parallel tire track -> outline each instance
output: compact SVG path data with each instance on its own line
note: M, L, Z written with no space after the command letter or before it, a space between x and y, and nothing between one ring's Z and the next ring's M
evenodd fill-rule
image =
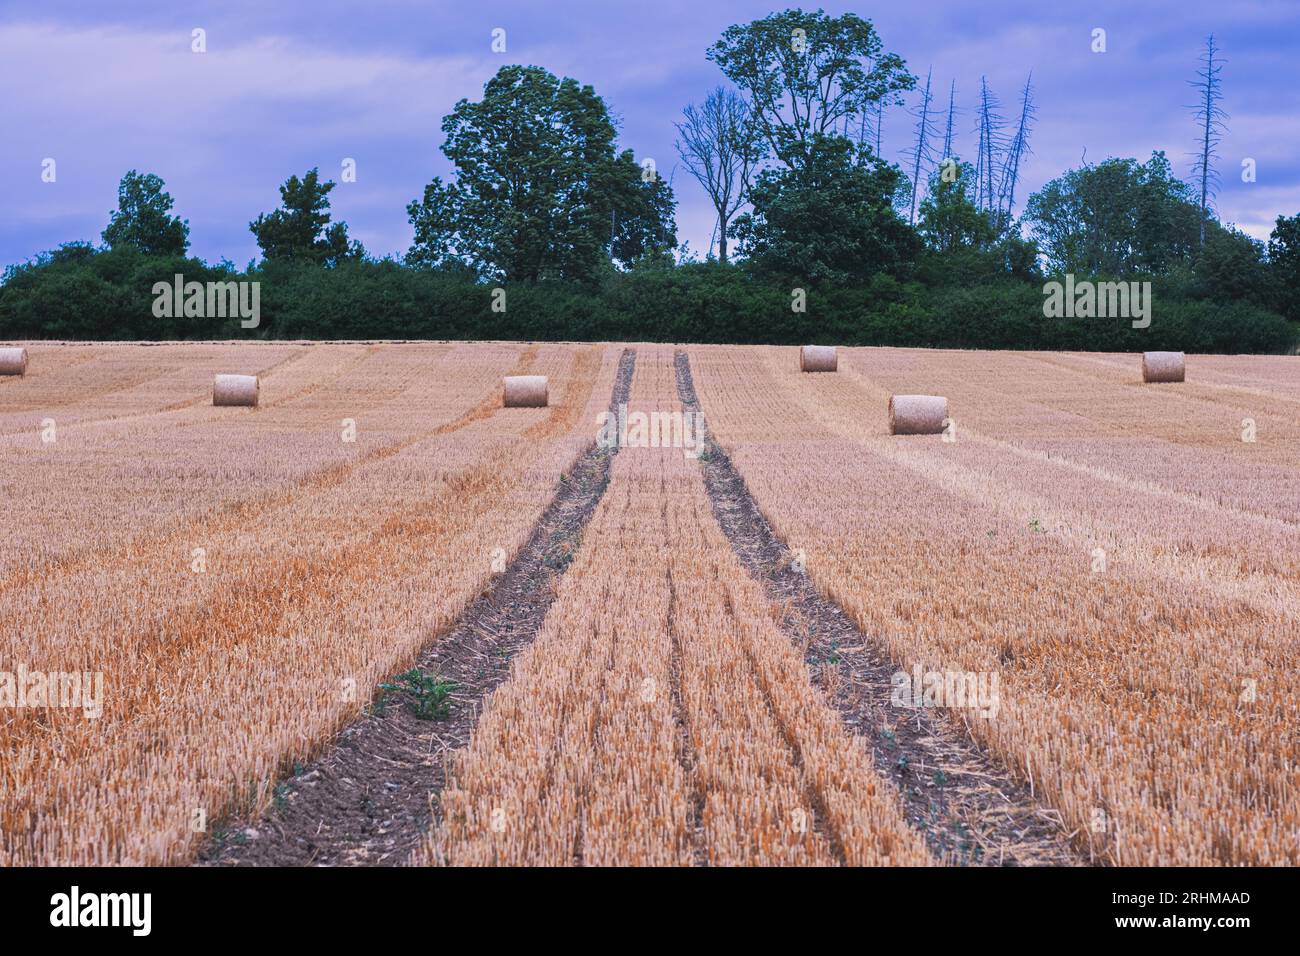
M594 446L563 481L522 550L501 576L467 609L455 626L422 654L417 665L421 673L455 681L450 717L426 722L413 716L405 694L391 696L378 712L374 707L345 730L320 758L277 787L275 807L262 819L229 824L202 848L199 862L209 865L398 865L406 862L438 815L437 797L445 784L448 754L467 744L490 693L509 676L511 659L532 641L556 596L558 581L579 545L584 528L608 486L613 450ZM636 353L627 348L621 358L610 407L612 413L628 399Z
M781 625L796 645L802 645L816 685L847 725L871 746L875 766L896 783L908 823L923 834L933 854L948 863L983 865L1078 865L1084 862L1072 846L1056 814L1036 801L1027 787L983 753L953 721L936 710L891 707L892 677L900 668L889 657L882 643L862 632L835 602L821 595L806 575L796 570L792 553L772 530L731 461L706 430L706 454L701 457L705 482L717 521L742 564L784 611ZM675 357L679 398L687 410L700 411L687 353L679 350Z

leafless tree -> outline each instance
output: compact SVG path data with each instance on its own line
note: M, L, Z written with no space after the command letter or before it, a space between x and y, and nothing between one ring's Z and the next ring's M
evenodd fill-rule
M943 151L943 159L949 159L953 157L952 150L953 131L955 111L955 79L951 81L950 92L950 97Z
M683 110L684 121L676 124L680 136L675 145L687 170L706 191L716 210L719 262L727 263L727 224L746 201L751 177L763 155L762 137L749 106L737 92L719 86L708 95L701 106L689 105Z
M1002 178L999 190L998 209L998 218L1000 226L1004 226L1010 222L1013 210L1015 194L1020 176L1021 162L1024 156L1031 151L1028 144L1033 120L1036 113L1032 100L1032 71L1022 91L1022 106L1017 130L1008 149L1002 171Z
M927 77L919 107L913 113L916 117L916 143L912 158L912 180L911 203L909 222L915 223L915 217L918 193L923 173L923 167L928 167L933 161L933 150L931 142L934 133L931 109L932 99L931 86L932 70L927 73Z
M1200 144L1192 173L1199 179L1200 197L1200 225L1199 242L1203 247L1205 239L1205 225L1220 181L1214 164L1218 157L1216 150L1227 127L1227 115L1218 105L1222 96L1220 87L1223 62L1212 34L1207 38L1196 80L1188 82L1198 91L1198 102L1193 108L1195 117L1201 130Z
M999 104L995 95L989 88L985 77L981 77L981 84L976 171L976 205L991 212L996 209L997 193L994 187L995 180L1000 178L999 170L1002 163L1006 142L1004 119L998 111Z

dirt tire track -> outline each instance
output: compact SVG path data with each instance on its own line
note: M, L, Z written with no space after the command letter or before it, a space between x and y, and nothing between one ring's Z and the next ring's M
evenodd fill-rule
M697 757L688 720L683 691L682 637L676 621L677 596L671 568L668 568L669 600L667 625L671 640L670 685L673 718L677 728L677 758L682 767L689 791L690 800L687 812L687 826L689 833L691 861L694 866L710 866L704 820L707 795L701 783Z
M935 709L902 709L891 706L892 677L900 668L889 657L883 643L864 633L836 603L820 594L807 575L795 570L792 551L775 535L732 462L706 429L706 454L700 458L705 482L716 519L740 561L784 612L780 624L795 644L802 647L815 684L850 729L870 747L877 770L894 781L907 822L923 834L931 851L943 862L960 865L1084 865L1088 861L1075 850L1056 813L1043 807L1022 782L980 750L956 721ZM679 398L687 410L700 411L687 352L678 350L675 357Z
M532 641L556 596L559 580L580 543L582 532L607 488L614 449L594 447L583 456L563 482L518 556L448 632L422 653L416 666L424 673L456 681L451 714L446 720L421 721L411 713L405 693L391 694L378 713L374 707L342 731L321 757L276 788L276 806L260 820L232 822L201 847L199 865L399 865L405 863L438 817L437 797L445 783L448 753L467 744L490 693L509 676L512 657ZM612 412L628 399L636 352L623 350L610 407Z

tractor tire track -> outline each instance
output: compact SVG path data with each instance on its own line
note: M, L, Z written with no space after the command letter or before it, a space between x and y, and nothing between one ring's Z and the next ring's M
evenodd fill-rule
M945 863L960 865L1084 865L1058 815L1035 800L1028 787L979 749L957 723L936 709L901 709L891 706L892 678L900 667L891 660L883 643L862 632L840 606L820 594L806 575L797 570L790 549L775 535L732 462L706 429L706 454L701 457L702 471L715 516L740 561L785 613L780 624L796 645L802 647L815 684L848 727L871 749L876 769L895 783L907 821L924 836L932 853ZM679 350L675 358L679 398L687 410L700 412L687 353Z
M407 691L395 692L341 732L323 755L277 787L275 806L261 820L229 822L200 848L199 865L400 865L406 862L438 818L438 796L445 785L449 752L467 745L490 693L509 676L512 657L532 641L556 597L559 580L580 543L583 530L608 486L610 465L617 449L595 446L583 456L562 483L518 556L450 629L421 654L417 666L421 674L455 682L447 718L423 721L414 715ZM609 409L614 411L628 399L636 352L624 349Z

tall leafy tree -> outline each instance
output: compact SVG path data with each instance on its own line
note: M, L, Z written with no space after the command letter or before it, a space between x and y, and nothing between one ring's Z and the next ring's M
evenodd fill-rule
M142 174L133 169L125 173L118 186L118 209L112 213L108 224L102 234L103 241L112 248L132 247L148 255L185 255L188 248L189 225L187 221L171 215L174 199L164 190L165 182L155 174Z
M1265 260L1265 244L1233 227L1211 221L1205 231L1205 239L1197 254L1193 269L1198 285L1197 291L1202 297L1221 302L1248 301L1267 308L1272 305L1269 270Z
M1174 177L1165 153L1156 151L1145 165L1134 159L1110 159L1066 172L1030 197L1024 218L1052 268L1064 272L1115 275L1131 272L1162 273L1177 263L1189 261L1199 242L1199 210L1188 186Z
M901 104L900 93L915 88L916 82L900 56L886 52L871 22L851 13L832 18L820 10L811 13L793 8L744 25L731 25L706 54L736 86L744 92L774 156L787 166L800 166L811 159L819 141L870 109L878 109L887 99Z
M610 256L616 262L629 266L655 261L670 262L676 244L675 221L676 201L670 183L656 173L652 174L635 162L632 152L628 149L617 156L613 178L613 226Z
M359 242L349 240L346 222L331 223L329 193L335 186L335 182L319 180L318 168L313 168L301 179L293 174L280 188L282 206L268 214L261 215L249 225L266 260L308 262L324 265L334 265L345 260L364 258L364 250Z
M880 160L868 147L860 147L840 136L819 136L810 141L808 155L798 168L779 167L761 172L750 192L753 211L737 217L733 229L742 253L750 258L757 271L815 283L835 284L868 278L882 272L898 276L909 272L921 247L916 233L895 211L895 202L902 194L903 177L897 168Z
M637 164L629 151L615 152L616 131L603 101L592 88L570 78L560 79L539 66L504 66L487 82L481 101L460 100L441 125L446 137L442 150L456 167L456 179L448 184L436 177L407 209L416 236L406 258L412 265L438 265L457 258L483 274L512 280L591 279L613 258L623 264L676 247L670 186Z

